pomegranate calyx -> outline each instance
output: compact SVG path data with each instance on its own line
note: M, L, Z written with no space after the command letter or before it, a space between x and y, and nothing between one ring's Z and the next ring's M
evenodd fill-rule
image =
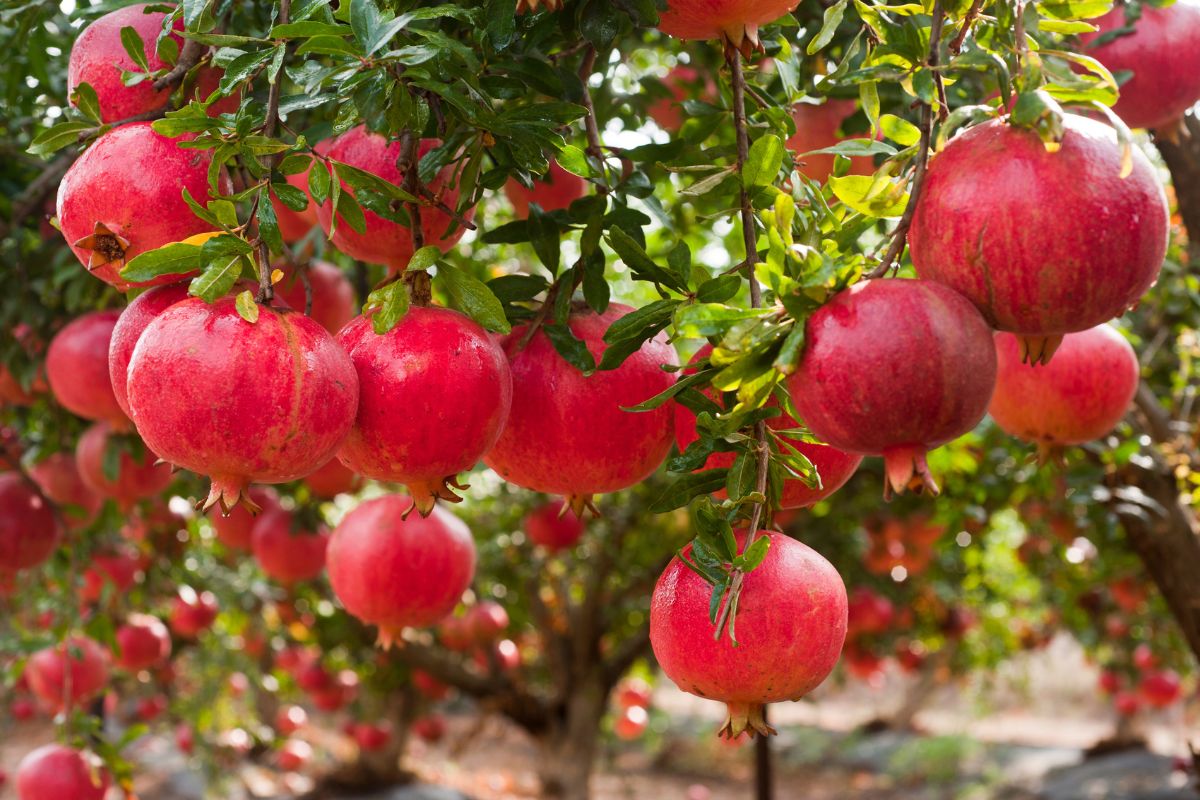
M893 495L903 494L907 489L917 493L927 492L932 496L938 496L940 490L927 465L925 448L921 445L908 445L884 449L885 470L884 499L889 502Z
M406 519L415 508L422 517L428 517L433 511L439 499L452 503L462 502L463 497L456 493L469 489L469 484L459 482L455 474L430 483L409 483L406 487L413 500L413 505L402 514L402 519Z
M745 732L751 736L772 736L777 734L777 730L764 719L764 705L755 703L747 704L727 703L727 718L717 734L721 737L730 740L736 739Z
M123 264L125 253L131 244L129 240L117 234L106 224L98 221L95 225L93 233L76 241L73 246L90 251L87 269L93 271L107 264L114 263Z
M1017 335L1021 348L1022 363L1026 363L1032 366L1048 364L1062 342L1063 336L1059 335L1033 336Z
M256 503L246 490L248 485L244 478L232 477L226 478L213 476L211 480L210 493L202 504L198 504L202 511L207 511L215 505L219 505L223 517L228 515L239 505L254 517L262 511L262 507Z
M589 512L596 518L603 516L594 501L593 495L589 494L567 496L559 515L561 517L566 511L569 508L581 522L585 519L585 512Z

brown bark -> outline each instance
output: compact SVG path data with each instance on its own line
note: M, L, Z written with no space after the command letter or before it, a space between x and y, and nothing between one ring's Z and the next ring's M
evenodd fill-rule
M541 755L539 774L542 784L542 797L557 800L587 800L590 796L589 782L600 734L600 724L606 709L611 686L597 671L575 685L561 710L561 716L552 723L544 736L540 737Z

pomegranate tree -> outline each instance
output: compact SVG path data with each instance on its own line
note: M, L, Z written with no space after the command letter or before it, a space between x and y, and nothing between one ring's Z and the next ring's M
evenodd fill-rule
M121 509L128 510L139 500L155 496L163 492L172 480L170 465L157 463L157 456L146 448L135 435L115 432L107 423L96 423L81 436L76 448L76 459L83 482L99 495L113 499ZM117 471L115 477L107 472L105 453L109 448L118 448Z
M908 236L917 275L949 286L969 298L995 328L1017 334L1024 358L1036 363L1047 363L1065 333L1085 330L1117 316L1134 304L1156 279L1167 245L1168 210L1163 190L1148 159L1137 146L1131 149L1131 173L1123 175L1123 154L1112 129L1099 122L1066 113L1059 147L1048 148L1036 132L996 119L955 136L930 162Z
M341 269L326 261L312 261L305 269L311 288L312 302L308 315L332 334L336 334L356 316L358 307L353 287ZM307 304L306 290L298 269L284 278L275 288L277 296L293 309L304 312Z
M724 41L739 49L747 49L758 44L758 27L776 20L792 11L798 4L798 0L668 0L666 9L660 13L659 30L671 36L685 40L714 39Z
M324 569L329 536L327 532L320 530L314 532L298 530L295 515L280 507L275 507L260 516L254 525L252 536L252 551L262 571L269 577L283 584L290 584L316 579Z
M108 791L110 779L108 774L93 757L74 749L58 744L49 744L32 751L22 759L16 773L15 783L18 800L103 800Z
M110 343L120 312L116 311L99 311L83 315L70 322L52 339L46 355L46 371L51 390L61 406L86 419L107 422L116 428L128 428L128 420L114 393L109 377L108 356Z
M562 168L553 158L545 176L534 179L531 187L527 187L514 178L506 183L504 189L506 195L513 206L517 217L523 218L528 216L530 203L536 203L545 211L563 210L569 207L572 202L585 194L587 185L584 179Z
M138 339L150 322L168 308L189 297L188 284L182 282L152 288L136 297L121 313L112 331L108 351L108 371L113 393L124 415L128 416L127 378L128 366Z
M58 544L62 531L53 509L42 495L37 492L15 472L2 472L0 476L0 573L31 568L44 562L52 555Z
M573 513L568 513L568 506L561 499L542 504L525 516L523 523L523 528L530 541L545 548L551 552L557 552L574 547L583 536L585 529L583 521Z
M982 419L995 384L996 356L991 333L985 321L965 298L942 285L928 281L900 279L863 281L837 295L806 322L807 344L797 369L786 381L795 408L814 435L833 446L852 453L883 456L886 470L885 496L911 488L938 491L926 463L926 452L968 432Z
M39 487L46 498L60 507L63 521L69 528L76 529L86 527L96 518L104 499L85 483L80 473L75 455L71 453L59 452L52 454L28 468L28 475Z
M158 618L145 614L131 614L125 623L117 630L115 637L118 648L116 663L117 667L131 673L160 666L168 662L172 650L170 634L167 628Z
M92 639L81 636L71 636L60 644L40 650L32 655L26 663L25 672L31 691L44 703L56 712L88 701L100 694L107 685L111 655L107 649Z

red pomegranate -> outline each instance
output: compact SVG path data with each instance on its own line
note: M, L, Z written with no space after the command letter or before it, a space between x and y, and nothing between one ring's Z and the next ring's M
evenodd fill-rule
M207 175L211 159L209 151L182 149L175 140L154 132L149 121L124 124L103 135L71 165L59 187L57 210L61 231L77 257L94 275L122 292L136 286L172 283L188 277L188 273L167 275L137 284L118 277L126 261L168 243L178 242L211 229L210 224L195 216L183 198L184 189L203 205L209 197ZM221 191L231 193L231 183L223 177Z
M308 722L308 715L303 707L296 705L288 705L280 709L276 717L275 728L280 735L289 736L306 726Z
M46 371L51 389L58 403L76 415L90 420L107 422L116 428L128 428L128 419L115 397L109 376L108 359L110 340L120 312L112 310L88 313L73 320L54 336L47 352Z
M29 475L48 499L60 507L64 523L71 529L85 528L94 520L103 502L102 498L85 484L81 476L74 454L65 452L51 454L28 469Z
M1148 587L1143 583L1143 579L1133 575L1128 575L1112 581L1109 586L1110 592L1116 605L1128 613L1135 613L1139 611L1148 598Z
M186 723L181 723L175 727L175 743L180 752L186 755L193 754L195 743L194 730Z
M670 97L663 97L653 102L647 109L647 113L659 127L666 131L676 132L684 122L682 102L694 96L702 100L711 101L717 94L715 85L710 77L687 65L676 65L661 82L670 93Z
M1144 642L1136 646L1132 654L1132 660L1135 667L1140 671L1147 672L1157 667L1158 663L1158 659L1150 646Z
M508 627L510 622L508 614L504 607L493 601L482 601L468 609L465 619L467 628L472 638L477 645L487 645L499 639Z
M312 473L306 476L304 480L313 495L318 498L331 499L340 494L357 492L362 485L363 481L362 477L344 465L335 457Z
M27 698L16 698L10 705L10 713L15 721L27 721L31 719L37 714L37 708L33 701Z
M354 701L358 691L358 677L352 670L341 670L332 684L329 688L311 693L314 706L322 711L331 712L338 711Z
M508 639L503 639L475 650L473 656L476 665L482 670L487 671L510 672L520 668L522 661L520 651L516 643Z
M375 723L359 723L354 726L354 737L360 749L366 752L377 752L383 750L391 739L392 727L390 723L386 721Z
M617 737L626 741L636 740L643 735L649 723L649 715L645 707L635 705L622 709L615 722L613 730Z
M45 648L33 654L26 663L25 671L31 691L44 703L56 712L77 704L87 702L101 693L107 684L111 655L107 649L92 639L81 636L73 636L56 646Z
M211 477L212 488L204 507L219 503L225 512L249 498L243 496L248 482L279 483L302 478L330 459L353 424L358 398L358 381L352 363L328 332L300 313L260 306L258 322L249 323L240 316L231 297L210 305L195 297L172 306L149 324L137 344L128 371L128 394L132 418L149 447L166 461Z
M1182 693L1180 676L1173 670L1167 669L1150 673L1142 678L1139 689L1142 699L1149 705L1156 708L1166 708L1178 700Z
M258 518L245 508L239 506L229 511L228 515L222 514L219 508L210 509L208 516L218 539L228 548L246 551L251 549L253 529ZM256 486L249 489L248 493L253 503L261 509L263 515L280 507L277 494L269 488Z
M971 430L982 419L995 384L996 358L991 332L983 319L961 295L930 281L892 279L863 281L836 296L807 320L807 346L797 369L787 380L787 387L796 408L814 435L833 446L852 453L883 455L886 469L885 496L910 488L938 490L926 464L925 453Z
M60 525L53 510L43 497L32 489L17 472L0 472L0 572L12 572L37 566L46 561L56 549L62 533Z
M895 608L891 601L866 587L860 587L849 596L847 636L852 638L864 634L877 634L886 632L891 626L895 618Z
M675 379L660 367L679 363L675 352L662 334L645 343L616 369L585 375L558 354L544 330L538 330L523 348L526 326L517 326L503 341L513 374L513 405L507 426L483 461L507 481L528 489L565 496L578 516L594 494L611 492L634 485L652 474L666 457L672 442L673 412L667 405L642 413L622 410L640 403L667 389ZM634 309L613 302L602 316L590 311L572 313L569 325L575 336L584 342L598 363L606 347L602 337L611 325Z
M676 557L660 578L653 593L650 617L650 635L653 651L664 672L685 692L727 703L729 715L721 734L730 738L748 730L765 735L773 732L761 716L765 703L799 699L820 684L835 667L846 636L847 599L843 580L831 564L809 547L778 532L765 531L771 545L762 564L745 576L736 619L737 647L733 645L727 632L715 640L709 614L712 586ZM741 532L738 543L744 544L745 534ZM690 556L690 545L682 553Z
M1110 670L1105 670L1101 672L1099 680L1099 687L1103 693L1111 695L1116 694L1121 688L1123 684L1123 680L1119 674Z
M356 316L358 309L354 288L341 269L325 261L312 261L306 269L312 290L312 303L309 316L329 332L335 334ZM303 281L297 271L285 277L275 288L277 295L292 308L301 312L305 311L307 298Z
M47 387L44 380L40 374L32 380L31 384L27 386L5 365L0 365L0 404L5 404L17 406L29 406L36 400L38 395L44 393Z
M412 732L422 740L431 743L436 743L444 737L447 731L447 726L444 718L436 713L416 719L412 724Z
M36 749L24 757L17 769L15 783L18 800L103 800L107 793L110 781L108 773L93 756L59 744L50 744Z
M424 627L438 622L452 610L473 578L476 558L475 547L469 530L459 519L437 507L428 517L409 516L413 500L400 495L387 495L361 503L343 519L334 531L327 553L327 567L333 592L352 616L380 628L380 641L386 645L405 627Z
M842 123L856 112L857 106L853 100L830 98L819 104L801 102L793 105L792 114L796 132L785 142L794 157L802 161L798 166L799 172L812 180L825 183L834 170L835 154L810 152L834 146L844 139L839 133ZM851 157L850 175L871 175L874 171L873 159L867 156Z
M562 168L555 160L551 159L546 175L534 180L532 187L527 188L515 178L509 180L504 187L505 194L513 206L515 214L518 218L528 217L530 203L536 203L545 211L563 210L569 207L572 202L585 194L587 183L584 179Z
M384 336L375 333L368 318L358 317L337 336L358 372L360 388L357 418L337 456L346 466L368 478L405 484L420 513L429 514L437 497L453 501L457 474L473 466L499 440L512 404L512 380L506 355L481 326L459 312L437 308L411 308L402 321Z
M1137 693L1127 690L1117 692L1114 696L1113 700L1115 709L1119 715L1127 717L1135 715L1140 709L1141 705L1141 701Z
M618 705L625 709L632 706L649 707L652 697L652 687L643 680L636 678L626 678L616 688L615 696Z
M131 614L124 625L118 629L115 636L118 647L116 663L117 667L131 673L160 666L170 658L172 648L170 634L167 628L158 618L144 614Z
M758 45L758 28L779 19L798 6L798 0L668 0L665 10L660 13L659 28L663 33L685 40L718 39L740 49Z
M107 423L97 423L86 431L77 443L76 460L83 480L95 493L112 498L122 510L129 510L138 500L154 496L163 492L171 482L171 469L169 465L156 463L158 459L134 434L115 433ZM107 475L105 467L105 451L112 446L120 449L117 475L115 479Z
M290 512L277 507L261 515L253 527L252 540L252 551L262 570L267 576L281 583L286 584L312 580L318 577L324 569L329 536L325 531L312 532L295 530L295 516Z
M194 639L211 627L220 611L214 595L209 591L196 592L192 587L183 586L174 600L169 620L170 627L175 635L185 639Z
M584 522L572 512L562 500L553 500L537 507L524 518L523 529L532 543L543 547L552 552L557 552L574 547L583 536L585 529Z
M277 755L277 761L279 768L285 771L296 771L305 767L311 760L313 756L313 749L307 742L297 739L289 739L281 747Z
M1098 60L1113 73L1128 71L1134 73L1120 88L1120 97L1113 109L1130 128L1169 128L1200 100L1200 5L1194 0L1181 0L1169 6L1161 8L1146 4L1140 6L1141 13L1132 33L1121 35L1084 52ZM1082 44L1088 46L1101 36L1127 25L1126 6L1119 4L1099 19L1088 20L1099 30L1079 36Z
M435 702L446 699L450 693L450 687L428 673L421 670L413 670L411 678L414 685L424 696Z
M975 303L994 328L1018 334L1024 357L1034 362L1047 362L1065 333L1085 330L1119 315L1137 301L1156 279L1165 253L1168 230L1168 210L1163 190L1148 159L1139 148L1132 148L1132 173L1122 177L1122 151L1111 128L1096 121L1067 113L1060 147L1052 153L1035 132L996 120L972 128L954 138L931 160L909 234L912 260L920 277L948 285Z
M137 717L140 721L148 723L158 718L168 710L169 702L166 696L161 694L157 694L140 700L137 705L136 710Z
M341 218L331 240L338 249L356 259L387 266L393 271L404 270L414 251L412 234L408 226L385 219L369 211L365 211L366 224L365 233L358 234ZM402 145L370 132L363 125L348 131L333 141L326 154L332 160L356 167L397 185L402 184L404 178L397 167ZM445 251L455 244L465 231L460 225L452 232L447 232L454 221L449 215L432 206L423 205L420 210L422 232L425 245L436 245ZM449 185L453 175L447 166L425 187L451 209L458 203L458 189ZM327 236L331 228L333 213L327 201L316 209L318 219ZM423 139L417 149L417 157L421 158L442 143L436 139ZM465 211L464 217L469 220L473 215L473 209Z
M909 674L917 672L925 665L928 655L926 648L918 641L905 641L897 644L895 651L895 658L902 671Z
M169 307L189 297L187 282L181 282L153 288L136 297L120 315L112 332L108 352L108 371L114 395L124 415L128 416L127 379L128 366L138 339L150 322Z
M83 574L83 585L80 592L81 599L88 603L95 603L100 601L107 590L114 599L121 596L135 584L143 570L142 558L135 552L122 549L94 555L90 564Z
M864 682L873 688L877 688L882 685L884 678L884 662L882 658L868 649L855 642L851 642L846 645L843 655L843 659L847 672L855 678Z
M1044 456L1063 446L1080 444L1106 436L1115 428L1128 409L1137 390L1140 376L1137 356L1127 340L1109 325L1101 325L1084 331L1065 334L1051 364L1040 366L1022 363L1020 343L1015 335L1000 332L995 338L998 360L996 387L988 411L1001 429L1017 438L1037 444Z

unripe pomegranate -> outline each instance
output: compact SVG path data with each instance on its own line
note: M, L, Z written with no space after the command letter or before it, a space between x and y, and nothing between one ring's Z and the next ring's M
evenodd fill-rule
M108 358L110 340L120 312L111 310L88 313L77 318L68 324L53 338L47 352L46 370L51 390L60 405L81 417L95 421L106 421L116 428L128 428L128 419L115 397L109 377Z
M414 670L411 677L414 685L424 696L435 702L446 699L450 692L450 687L428 673L421 670Z
M123 124L103 135L70 166L59 187L57 213L63 235L80 261L97 277L121 291L137 286L173 283L187 277L190 273L165 275L144 283L131 283L118 276L124 263L140 254L209 230L210 224L195 216L183 198L184 189L202 205L209 199L207 174L211 159L210 151L182 149L177 141L154 132L149 121ZM223 177L221 190L231 193L231 183Z
M194 639L211 627L219 612L217 601L214 595L207 591L197 592L189 586L183 586L174 601L169 619L170 629L178 636L185 639Z
M258 518L245 508L238 506L225 515L218 509L210 509L208 516L219 540L230 549L247 551L251 549L253 530ZM254 486L248 490L249 497L255 505L262 509L261 516L280 507L277 494L272 489Z
M331 241L338 249L356 259L387 266L394 272L406 267L415 249L410 228L406 225L382 218L370 211L364 211L366 223L364 234L357 233L341 218ZM333 141L326 154L330 159L364 170L398 186L405 181L397 166L401 151L401 144L368 131L365 126L359 126L348 131ZM421 228L425 245L436 245L444 251L449 250L463 235L464 229L458 225L452 233L446 233L453 221L449 215L433 206L423 205L420 210ZM458 203L458 189L449 185L453 177L452 169L446 166L425 187L451 209ZM330 231L333 215L330 202L316 208L317 218L327 235ZM442 143L436 139L423 139L416 149L416 158L421 158ZM471 208L463 216L469 221L474 212Z
M1142 699L1149 705L1156 708L1164 708L1173 704L1182 695L1180 675L1173 670L1167 669L1150 673L1142 678L1139 689Z
M627 488L645 479L660 466L672 444L673 411L666 405L644 413L623 411L666 390L675 379L660 367L679 363L675 352L662 333L645 343L616 369L585 375L558 354L544 331L539 329L523 347L527 326L517 326L503 341L513 374L513 405L507 426L483 461L507 481L528 489L565 496L578 516L593 495ZM633 309L613 302L602 316L590 311L572 313L569 324L574 335L584 342L598 363L606 347L602 338L608 327Z
M306 741L295 739L289 739L281 747L277 755L277 763L280 769L287 771L296 771L302 769L311 761L313 754L312 747Z
M1011 333L996 334L998 369L996 388L989 407L989 413L1001 429L1017 438L1037 444L1044 458L1063 446L1080 444L1106 436L1114 429L1129 408L1139 383L1138 359L1132 347L1120 334L1108 325L1101 325L1085 331L1065 335L1050 365L1040 366L1022 363L1020 342Z
M43 702L56 712L90 700L102 692L107 683L111 656L107 649L92 639L81 636L72 636L59 645L43 649L33 654L26 663L25 671L31 691Z
M312 303L308 315L332 334L336 334L357 315L358 309L354 288L341 269L332 264L322 261L312 261L306 269L311 287ZM285 277L275 288L277 295L292 308L301 312L305 311L307 299L304 283L297 271Z
M445 737L447 729L446 721L441 715L431 714L415 720L412 724L412 732L422 740L431 743L436 743Z
M296 705L289 705L280 709L276 717L275 728L280 735L289 736L307 725L309 716L303 707Z
M649 723L649 716L647 711L643 706L633 705L622 709L614 725L614 732L617 737L626 741L630 741L640 738L644 733Z
M553 158L545 176L535 179L531 188L527 188L514 178L509 180L504 187L505 194L513 206L515 214L518 218L528 217L530 203L536 203L545 211L563 210L569 207L572 202L585 194L587 184L584 179L562 168Z
M167 628L158 618L144 614L131 614L126 623L118 629L115 636L118 647L116 662L117 667L131 673L160 666L169 659L172 651L170 633Z
M85 484L80 474L74 454L65 451L52 454L29 468L28 474L39 487L46 498L59 505L64 523L71 529L85 528L94 520L104 500Z
M325 531L310 532L294 530L296 517L290 512L281 508L274 508L260 516L253 528L252 539L252 549L262 571L269 577L281 583L286 584L312 580L318 577L324 569L329 536Z
M45 562L56 549L62 533L60 525L53 510L43 497L32 489L17 472L0 473L0 572L12 572L33 567Z
M483 601L469 608L465 617L465 623L470 634L475 643L479 645L486 645L496 641L504 632L508 628L510 620L507 612L501 605L493 601Z
M574 547L583 536L585 529L584 523L577 515L570 511L562 500L553 500L537 507L524 518L523 528L531 543L544 547L551 552L557 552Z
M847 636L852 638L864 634L877 634L885 632L891 627L895 617L895 609L891 601L866 587L860 587L849 596Z
M108 773L95 758L79 751L59 744L49 744L32 751L22 759L16 773L15 783L18 800L102 800L107 793L110 781Z
M413 501L401 495L389 495L366 501L347 514L335 530L327 552L327 566L333 592L352 616L380 628L380 642L386 645L404 628L430 626L447 615L455 606L473 578L476 558L475 547L469 530L459 519L437 507L428 517L409 516Z
M716 39L729 44L736 48L745 50L758 44L758 27L779 19L798 6L798 0L668 0L666 9L660 13L659 28L663 33L684 40Z
M76 450L76 460L83 480L95 493L112 498L122 510L129 510L138 500L154 496L163 492L171 482L171 469L169 465L157 463L157 456L151 452L132 434L116 434L107 423L97 423L88 429L79 440ZM110 447L120 447L117 478L112 480L105 472L105 450ZM130 451L140 451L136 459Z
M392 725L386 721L377 723L357 723L354 728L354 738L360 749L366 752L378 752L386 747L391 738L392 732Z
M107 590L113 598L120 597L134 585L143 571L142 559L137 553L122 549L93 556L92 561L83 574L83 585L80 592L81 599L87 603L98 603Z
M1194 0L1181 0L1171 5L1160 8L1147 4L1140 6L1141 16L1134 24L1134 32L1121 35L1085 52L1099 61L1113 73L1129 71L1134 75L1121 85L1119 99L1113 109L1130 128L1167 129L1200 100L1200 7ZM1128 24L1125 5L1117 4L1104 16L1089 21L1098 27L1097 32L1080 35L1080 42L1086 46L1091 45L1096 39Z
M189 297L187 282L181 282L152 288L135 298L120 315L112 332L108 352L108 371L115 399L126 417L129 413L127 393L127 378L128 366L138 339L149 323L169 307Z
M1067 113L1061 145L1051 153L1036 132L996 120L972 128L952 139L930 162L909 234L912 260L919 276L951 287L973 301L994 328L1014 333L1021 340L1023 357L1034 362L1047 362L1065 333L1086 330L1119 315L1137 301L1157 277L1165 253L1168 230L1168 210L1163 190L1148 159L1137 147L1132 148L1132 173L1122 176L1123 154L1112 129L1100 122Z
M796 131L786 142L794 157L803 161L797 164L798 172L813 180L824 184L833 172L836 158L835 154L810 152L832 147L844 139L838 132L843 122L855 113L857 106L853 100L830 98L819 104L807 103L797 103L791 108ZM874 170L873 159L868 156L851 157L849 174L860 175L871 175Z
M357 492L362 485L363 481L362 477L344 465L335 457L312 473L305 477L304 481L313 495L318 498L331 499L340 494Z
M938 490L926 464L925 453L971 430L982 419L995 384L996 358L991 332L983 319L961 295L930 281L892 279L863 281L834 297L806 321L807 345L796 371L787 379L787 387L796 409L814 435L832 446L852 453L883 455L886 471L885 496L910 488Z
M300 313L260 306L258 320L252 324L241 318L231 297L210 305L197 297L173 305L150 323L137 343L128 371L128 394L132 418L149 447L167 461L211 477L213 485L204 507L219 504L227 512L243 498L248 482L279 483L302 478L330 459L353 423L358 397L358 381L352 363L326 330Z
M626 708L633 706L649 707L652 696L652 687L643 680L636 678L628 678L619 683L616 689L616 700L619 706Z
M799 699L820 684L835 667L846 636L847 600L843 581L832 565L809 547L778 532L765 531L771 545L763 562L745 576L736 618L737 647L733 646L727 631L715 640L708 612L713 586L675 557L660 578L653 593L650 617L650 637L655 657L665 673L685 692L727 703L729 715L721 733L729 738L749 730L765 735L773 732L761 716L765 703ZM744 544L745 532L739 534L739 544ZM690 545L682 553L690 556Z
M683 101L695 96L710 102L717 94L715 85L710 77L703 75L695 68L685 65L676 65L661 82L672 95L657 100L648 107L647 113L662 130L673 132L678 130L684 122Z

